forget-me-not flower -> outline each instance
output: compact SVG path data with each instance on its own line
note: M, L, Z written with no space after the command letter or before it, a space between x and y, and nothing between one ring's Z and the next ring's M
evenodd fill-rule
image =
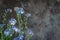
M4 34L5 36L9 36L10 32L8 30L4 30Z
M23 35L19 35L19 36L13 39L14 40L23 40L24 35L23 37Z
M20 30L15 26L13 26L10 28L16 32L20 32Z
M9 21L9 24L14 25L18 22L13 18L12 17Z
M25 15L26 17L30 17L32 15L30 13L26 13Z
M10 12L11 14L12 10L13 9L8 8L4 10L6 11L4 12Z
M33 33L31 29L28 29L27 32L29 35L33 36Z
M14 9L18 15L21 14L25 13L24 12L24 9L19 7L14 7Z

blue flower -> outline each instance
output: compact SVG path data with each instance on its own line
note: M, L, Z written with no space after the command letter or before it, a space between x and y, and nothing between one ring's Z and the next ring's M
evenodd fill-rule
M19 30L16 26L12 26L9 28L9 32L10 31L20 32L20 28Z
M11 14L12 10L13 9L8 8L4 10L6 11L4 12L10 12Z
M19 7L14 7L14 9L18 15L21 14L25 13L24 12L24 9Z
M7 36L12 36L14 33L14 31L10 28L5 30L4 29L4 34L7 38Z
M3 28L5 24L0 24L0 28Z
M33 33L31 29L28 29L27 33L32 36L33 36Z
M23 40L23 37L25 36L22 35L18 36L18 38L19 40Z
M30 17L32 15L30 13L26 13L25 15L26 17Z
M8 30L4 30L4 34L5 36L9 36L10 32Z
M20 31L16 26L12 26L12 28L10 28L16 32L20 32Z
M23 37L23 35L19 35L19 36L13 39L14 40L23 40L24 35Z
M18 22L13 18L12 17L9 21L9 24L14 25Z

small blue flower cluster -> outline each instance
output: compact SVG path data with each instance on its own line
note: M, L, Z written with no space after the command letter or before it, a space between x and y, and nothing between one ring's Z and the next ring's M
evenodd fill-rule
M23 8L18 7L14 7L15 12L16 10L17 15L21 14L25 14L23 13L25 12ZM27 17L30 17L32 15L29 13L25 13L26 18Z
M13 18L12 17L9 21L9 24L14 25L18 22Z
M24 12L23 8L18 7L14 7L14 9L18 15L21 14L25 13Z
M12 13L12 9L8 8L4 10L6 11L4 12L8 12Z
M13 36L14 30L16 32L20 32L20 30L15 26L14 25L18 22L13 18L12 17L9 21L9 24L7 25L12 25L8 28L10 29L5 29L4 31L4 35L7 36L9 36L11 33Z
M8 30L4 30L4 34L5 36L9 36L10 32Z
M31 29L28 29L27 31L28 35L34 36L33 35L33 33Z
M15 34L14 33L14 31L17 33L21 32L20 31L16 26L12 26L8 29L4 30L4 35L7 36Z
M10 28L16 32L20 32L21 30L20 31L17 27L13 26Z
M26 17L30 17L32 15L30 13L26 13L25 15Z
M27 29L25 31L21 26L21 28L20 30L20 26L24 25L23 24L26 25L27 23L28 16L29 17L32 15L29 13L25 13L24 9L19 7L14 7L14 9L17 15L17 17L19 17L17 21L15 18L10 18L8 21L7 25L5 26L8 28L4 29L3 33L4 32L3 34L7 37L10 36L14 36L12 35L16 33L20 36L18 36L12 39L15 40L23 40L25 32L27 36L28 34L29 35L33 36L33 34L32 30L27 27ZM12 9L8 8L10 9L6 9L5 12L7 13L8 12L12 12ZM25 15L23 16L27 18L23 20L22 21L21 17L20 13L21 14ZM0 28L3 28L5 24L0 24ZM18 25L16 27L16 22ZM24 23L22 23L22 22L23 22ZM19 28L18 29L18 27L19 27ZM28 38L29 37L27 37L27 38Z
M20 35L13 39L14 40L23 40L23 36L24 37L22 33L21 35Z

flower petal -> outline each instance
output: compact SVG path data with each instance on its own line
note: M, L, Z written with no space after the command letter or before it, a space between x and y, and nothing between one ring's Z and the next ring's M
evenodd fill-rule
M13 18L12 17L9 21L9 23L12 25L14 25L18 22Z

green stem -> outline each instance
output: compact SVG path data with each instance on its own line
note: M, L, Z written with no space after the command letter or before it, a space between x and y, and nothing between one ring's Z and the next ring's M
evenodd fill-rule
M21 13L19 16L19 24L20 22L19 27L21 30Z
M27 40L30 40L31 36L32 35L28 35L28 36Z
M11 37L9 36L5 38L7 39L5 40L11 40Z
M4 40L3 30L1 30L1 40Z
M7 24L7 30L9 30L9 29L12 25L11 24ZM11 40L11 36L10 35L5 39L7 40Z
M18 21L18 26L21 30L20 18L19 17L21 16L17 15Z
M20 20L20 25L22 26L22 23L24 23L22 22L22 15L20 13L19 20ZM22 28L22 27L21 27Z
M22 26L21 28L22 25L22 19L21 14L19 14L17 15L18 21L18 25L21 30Z
M27 18L23 21L25 21L24 25L25 23L25 29L27 29L27 22L28 18Z
M9 29L12 25L11 24L7 24L7 28L9 31Z
M3 24L6 20L7 12L5 12L3 16Z

